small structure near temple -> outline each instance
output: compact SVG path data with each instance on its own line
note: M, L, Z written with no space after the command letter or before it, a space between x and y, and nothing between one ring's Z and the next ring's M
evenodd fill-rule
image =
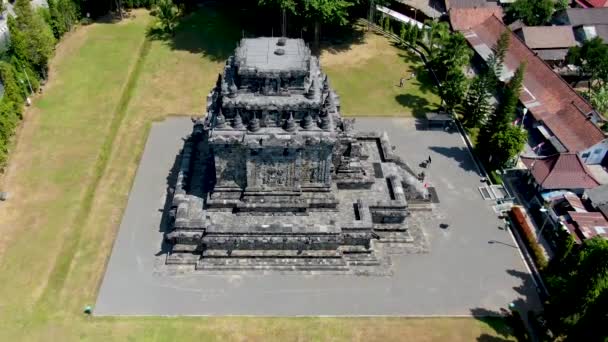
M394 155L386 134L354 132L353 121L341 118L339 96L330 88L328 77L321 71L318 60L301 39L271 38L242 39L207 99L206 117L194 121L194 130L184 146L172 201L172 226L165 238L173 245L165 263L169 265L193 265L196 270L220 272L250 270L301 271L326 271L362 274L388 274L391 259L381 250L388 245L393 252L414 241L408 230L409 201L416 201L418 210L429 202L428 192L403 161Z

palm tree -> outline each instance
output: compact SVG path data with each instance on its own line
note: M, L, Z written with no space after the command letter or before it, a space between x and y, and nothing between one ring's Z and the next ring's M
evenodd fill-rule
M608 110L608 85L603 84L598 86L594 87L590 94L590 101L594 108L600 113L605 114Z
M179 11L178 7L174 4L172 0L159 0L157 6L157 16L160 21L162 28L165 33L173 33L177 24L177 19L179 15Z

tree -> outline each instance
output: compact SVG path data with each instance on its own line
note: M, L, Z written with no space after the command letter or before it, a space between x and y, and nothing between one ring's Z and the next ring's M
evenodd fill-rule
M489 77L486 72L483 74L476 76L471 83L468 89L465 101L463 102L464 124L467 127L472 128L481 126L485 121L492 109L488 100L491 94L489 90Z
M52 33L51 29L39 14L33 11L29 0L16 0L13 8L17 17L12 20L14 18L9 18L9 28L11 37L9 49L17 56L19 60L29 64L41 75L45 74L48 61L54 50L55 39Z
M295 15L304 17L314 25L314 45L318 50L319 44L321 24L330 23L344 25L348 23L349 10L360 0L258 0L259 5L276 6Z
M546 277L550 290L549 303L546 310L551 320L553 330L563 336L566 341L597 341L604 340L605 336L604 330L597 327L608 325L608 240L597 237L585 241L581 247L573 250L557 263L550 268L550 274Z
M173 34L176 26L177 26L177 19L179 15L179 11L178 7L174 4L172 0L159 0L157 6L157 16L163 31L166 33Z
M608 82L608 45L605 45L603 41L600 37L595 37L584 42L580 47L576 46L569 49L567 57L567 61L572 64L579 66L583 73L589 75L591 78L591 83L598 81L603 84Z
M466 40L462 33L458 32L447 36L442 43L439 50L435 51L435 55L431 61L432 68L443 77L449 73L454 74L456 70L462 70L462 68L469 64L471 57L472 59L473 54L472 50L469 48Z
M447 22L440 22L436 20L426 20L425 23L427 25L426 34L426 40L428 44L430 55L432 57L437 47L440 47L447 39L451 33Z
M546 24L551 18L555 10L555 2L552 0L517 0L509 5L506 12L507 22L512 22L519 19L529 26L540 26Z
M608 84L604 83L599 85L592 88L590 95L590 101L594 108L599 112L603 114L608 113Z
M497 150L498 146L492 145L503 141L503 139L512 137L516 134L512 132L508 134L503 133L499 140L493 136L506 130L512 125L519 97L523 83L523 79L525 71L525 64L520 64L515 73L505 88L499 104L495 112L489 118L480 131L477 143L485 158L489 161L492 167L502 167L504 159L498 159L490 158Z
M348 24L348 9L354 5L358 0L304 0L304 13L305 17L314 23L314 47L318 50L319 46L321 23L336 23L342 25Z
M73 0L47 0L49 18L48 22L53 31L55 38L59 38L71 29L78 19L78 9Z
M504 62L506 54L507 53L510 41L510 33L508 29L505 29L501 34L495 45L493 47L493 53L488 60L487 64L492 73L495 77L496 82L499 79L502 72Z
M527 139L527 132L518 126L511 126L504 126L500 131L496 132L490 139L490 145L492 149L490 164L496 169L503 168L507 166L510 160L511 160L521 152Z
M286 17L288 12L292 14L296 14L296 0L258 0L258 4L263 5L280 8L282 15L282 26L281 24L282 32L282 36L287 36L286 29L287 31L286 24Z
M445 105L446 110L451 111L458 105L462 102L466 89L467 83L467 79L463 73L459 68L454 70L450 70L446 75L446 79L441 85L440 90L440 94L443 101Z

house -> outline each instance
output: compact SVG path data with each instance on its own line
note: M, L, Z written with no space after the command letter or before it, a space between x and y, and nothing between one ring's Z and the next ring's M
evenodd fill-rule
M532 157L522 156L521 160L527 168L536 187L539 192L555 190L568 190L581 195L585 190L595 188L600 185L599 181L596 179L577 153L559 153L551 156L539 157Z
M493 16L497 18L502 18L503 14L502 8L498 6L486 6L488 7L474 8L453 8L449 10L449 18L451 26L454 31L467 31L482 23L487 19Z
M571 26L523 26L513 31L525 42L525 44L531 49L543 60L552 65L563 64L569 48L577 45L577 43Z
M445 6L448 11L453 8L473 8L494 7L500 7L496 1L480 0L445 0Z
M570 8L562 11L554 16L554 23L558 25L569 25L573 28L576 39L581 42L596 37L600 37L606 42L608 42L608 7L602 7L598 8Z
M575 0L576 6L582 8L595 8L608 7L608 0Z
M608 140L600 127L606 120L581 96L573 89L546 63L515 34L504 25L500 18L494 15L487 17L486 9L482 8L485 19L479 23L480 17L467 12L461 18L459 11L452 10L450 19L454 28L461 31L479 58L487 61L492 55L492 48L505 30L511 37L500 78L504 82L508 81L520 64L525 62L526 66L522 90L519 98L525 126L533 133L538 135L541 142L548 147L545 155L557 153L576 153L585 164L600 164L608 150Z
M577 243L580 243L585 240L596 237L601 237L608 240L608 222L601 212L568 212L568 217L565 226Z

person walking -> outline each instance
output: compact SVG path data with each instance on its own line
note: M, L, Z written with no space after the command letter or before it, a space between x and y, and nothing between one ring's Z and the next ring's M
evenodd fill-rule
M399 87L403 87L405 79L402 77L400 78Z
M429 156L428 159L428 164L431 164L431 156Z

